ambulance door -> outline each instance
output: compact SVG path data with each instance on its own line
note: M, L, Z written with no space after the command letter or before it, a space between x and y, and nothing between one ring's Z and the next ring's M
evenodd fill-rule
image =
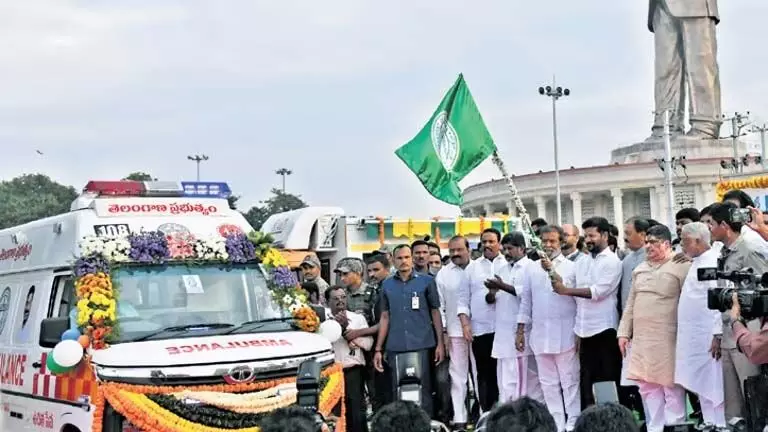
M23 387L10 383L14 380L5 378L10 374L10 360L16 358L19 354L13 349L11 336L15 327L13 324L17 315L17 311L20 293L19 280L3 276L0 280L0 399L2 412L0 412L0 430L4 431L17 429L21 426L18 417L22 416L23 404L28 401L16 397L16 393L22 393ZM14 367L14 375L17 369Z
M3 335L10 340L10 346L3 350L0 364L2 368L2 390L4 398L4 410L8 418L4 430L13 431L46 429L46 425L53 426L54 413L44 401L34 396L38 386L39 372L35 367L35 360L40 354L38 343L40 323L46 313L49 291L42 271L18 276L9 283L11 290L11 302L13 313L7 317L3 327ZM7 285L3 284L3 291Z
M50 349L46 349L37 345L40 355L36 360L39 366L38 371L49 380L49 386L41 388L42 396L50 402L49 406L56 406L55 430L60 430L67 425L75 426L81 431L87 431L92 429L92 407L90 403L97 389L96 382L92 370L80 367L63 376L53 376L45 367L46 356L50 354ZM50 299L46 313L47 318L60 317L73 317L77 301L73 276L68 272L59 272L54 275L51 286Z

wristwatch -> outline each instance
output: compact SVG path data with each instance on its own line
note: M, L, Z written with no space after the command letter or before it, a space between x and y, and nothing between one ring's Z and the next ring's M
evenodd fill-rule
M747 321L741 316L739 316L739 317L735 319L731 319L731 324L730 322L731 328L732 328L735 323L738 322L742 323L746 328L747 325Z

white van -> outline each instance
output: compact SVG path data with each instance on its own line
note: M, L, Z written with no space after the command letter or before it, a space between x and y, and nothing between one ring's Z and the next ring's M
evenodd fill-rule
M120 318L120 333L107 349L91 350L91 367L81 367L78 371L57 377L46 369L46 359L64 331L73 326L69 316L77 304L71 265L79 254L79 241L87 236L117 236L139 231L185 232L201 237L253 230L240 213L229 208L226 198L230 190L225 183L172 182L90 181L80 197L73 202L71 212L0 231L0 398L2 402L1 431L89 431L94 428L108 432L137 430L112 409L104 408L103 425L94 425L95 400L99 386L106 382L153 386L189 386L253 382L257 380L296 376L298 365L312 358L324 368L334 364L331 343L319 334L295 331L290 325L271 298L262 269L258 264L224 266L220 264L183 265L134 265L117 268L111 278L119 287L118 316L123 305L132 310L131 317Z

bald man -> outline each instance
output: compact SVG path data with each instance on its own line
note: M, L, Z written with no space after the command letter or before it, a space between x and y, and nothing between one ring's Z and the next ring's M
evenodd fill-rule
M579 228L575 225L571 224L564 224L562 227L565 237L561 252L561 254L574 263L586 255L576 247L579 240L580 234Z

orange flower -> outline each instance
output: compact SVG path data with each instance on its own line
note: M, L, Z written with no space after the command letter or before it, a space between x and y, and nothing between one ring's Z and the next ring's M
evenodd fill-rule
M718 183L715 188L716 200L718 202L722 201L724 195L729 191L735 189L759 189L768 187L768 176L755 176L745 179L724 180Z

